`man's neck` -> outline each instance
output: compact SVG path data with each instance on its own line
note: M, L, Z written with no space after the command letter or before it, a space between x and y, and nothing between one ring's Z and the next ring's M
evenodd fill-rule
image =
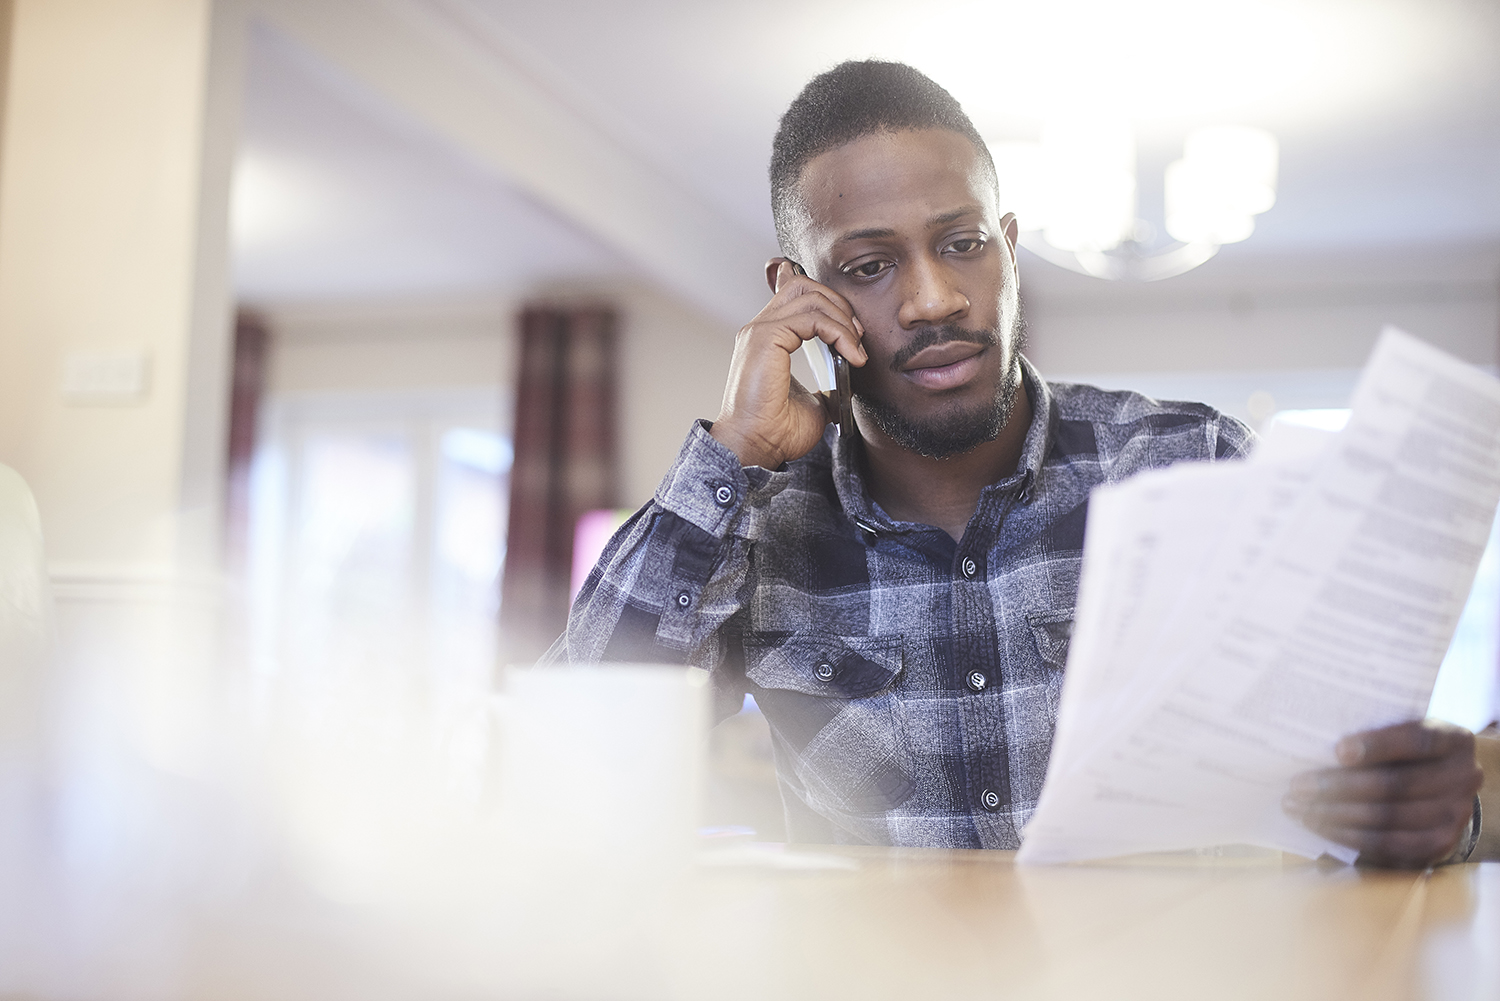
M1016 472L1033 413L1029 393L1021 386L1008 422L996 438L962 454L938 460L903 448L868 422L860 421L867 466L867 482L872 498L894 519L931 525L942 529L957 541L961 538L985 487Z

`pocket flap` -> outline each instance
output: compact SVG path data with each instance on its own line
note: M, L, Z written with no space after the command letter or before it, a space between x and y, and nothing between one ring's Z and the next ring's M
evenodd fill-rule
M1026 618L1034 637L1041 658L1048 667L1060 670L1065 668L1074 619L1075 610L1071 607L1066 609L1028 612Z
M787 689L811 695L844 698L862 698L874 695L891 685L902 671L902 634L876 636L794 635L783 633L745 634L746 676L762 688Z

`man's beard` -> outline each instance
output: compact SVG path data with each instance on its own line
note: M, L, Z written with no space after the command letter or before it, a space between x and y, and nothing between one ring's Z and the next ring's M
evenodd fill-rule
M941 459L964 453L998 437L1011 418L1022 381L1019 354L1026 338L1026 322L1019 301L1009 332L1010 362L1002 376L995 395L988 403L975 410L944 409L924 419L917 419L898 410L890 401L865 393L856 395L864 409L883 433L903 448L924 456ZM921 350L951 341L975 343L990 348L1002 348L1006 340L998 329L966 330L951 323L924 329L892 358L891 367L896 373Z

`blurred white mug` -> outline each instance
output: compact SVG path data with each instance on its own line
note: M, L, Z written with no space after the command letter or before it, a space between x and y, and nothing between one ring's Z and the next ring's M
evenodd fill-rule
M707 674L699 669L649 664L604 664L512 669L501 701L498 776L499 807L509 844L525 856L521 861L579 866L592 860L605 863L613 871L656 872L688 863L695 844L707 733Z

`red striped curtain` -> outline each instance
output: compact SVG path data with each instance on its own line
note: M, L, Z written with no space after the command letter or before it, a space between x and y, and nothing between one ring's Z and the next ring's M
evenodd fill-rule
M564 629L567 617L574 528L579 516L589 510L616 505L617 461L615 430L616 317L606 308L533 307L525 310L522 316L509 522L500 603L503 654L510 663L532 663Z
M249 482L256 441L257 422L267 376L270 334L264 321L255 314L242 310L236 316L234 331L229 431L228 440L226 506L226 563L233 572L243 570L246 557L249 517Z

